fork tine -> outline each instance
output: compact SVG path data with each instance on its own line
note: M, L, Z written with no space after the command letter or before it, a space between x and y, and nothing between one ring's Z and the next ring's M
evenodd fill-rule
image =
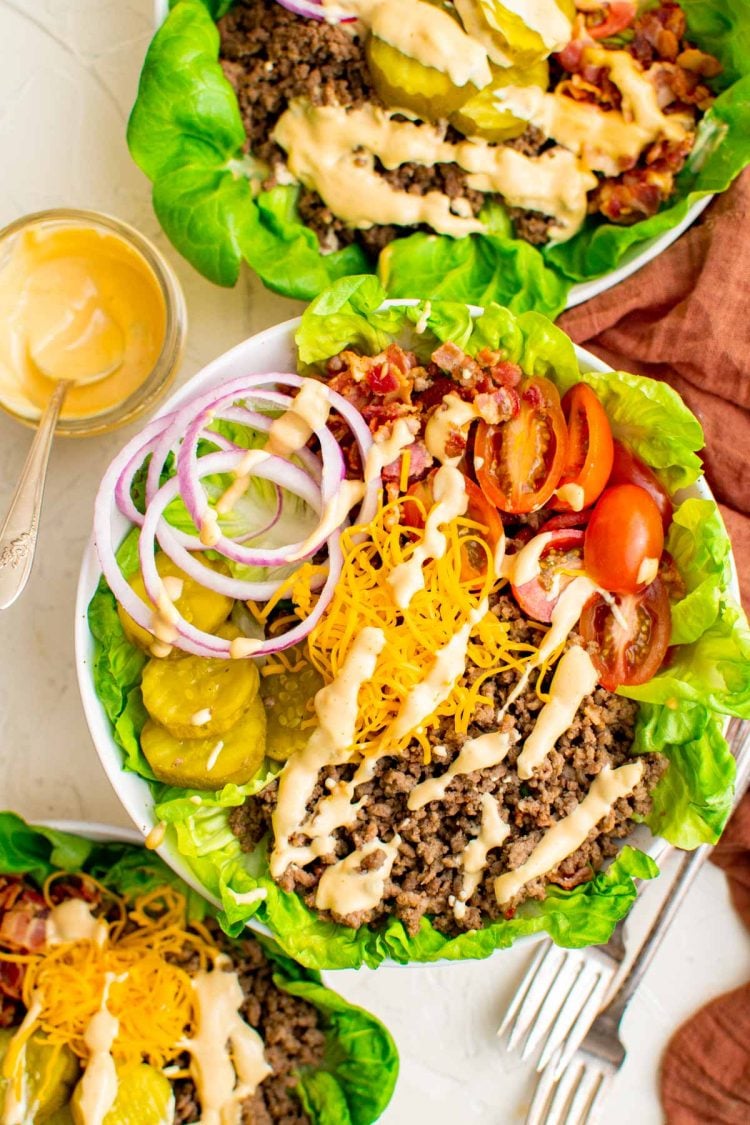
M585 1067L582 1060L574 1058L571 1062L563 1071L555 1084L551 1105L544 1120L544 1125L561 1125L568 1120L568 1112L574 1102L578 1088L585 1074Z
M543 1001L529 1030L522 1052L522 1060L527 1060L548 1031L563 1008L583 968L583 959L567 952L554 980L554 987L551 987Z
M561 1053L555 1067L555 1077L559 1077L578 1049L602 1005L610 984L609 977L602 976L595 985L561 1047Z
M577 1086L571 1099L567 1115L563 1125L584 1125L589 1118L591 1107L595 1100L603 1079L602 1073L597 1067L593 1067L583 1064L583 1070Z
M556 946L551 944L537 965L511 1029L507 1049L510 1051L515 1049L524 1034L532 1024L546 996L553 986L565 954Z
M606 974L602 969L583 958L580 964L579 973L556 1019L551 1027L537 1064L537 1071L541 1072L549 1062L554 1052L563 1042L570 1031L595 987Z
M525 1125L544 1125L547 1119L547 1112L551 1095L555 1085L552 1068L548 1067L540 1076L537 1082L532 1101L526 1118Z
M537 970L549 951L551 943L547 941L541 942L525 975L514 995L497 1032L498 1037L501 1037L508 1028L519 1009L524 999Z
M586 1116L581 1122L581 1125L595 1125L600 1116L615 1075L601 1072L600 1081L589 1104Z

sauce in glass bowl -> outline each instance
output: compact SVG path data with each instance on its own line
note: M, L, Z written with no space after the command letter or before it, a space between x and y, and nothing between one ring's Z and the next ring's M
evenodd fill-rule
M184 300L173 271L155 248L136 231L115 219L90 212L60 211L27 216L0 232L0 405L20 421L36 424L58 380L69 379L81 383L68 390L57 433L84 434L104 431L129 421L151 406L172 381L181 353L186 323ZM105 377L90 381L99 372Z

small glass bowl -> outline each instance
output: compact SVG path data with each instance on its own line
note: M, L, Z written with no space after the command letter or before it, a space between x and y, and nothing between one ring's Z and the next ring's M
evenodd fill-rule
M184 296L176 274L158 249L134 227L112 216L94 211L59 208L37 212L21 217L0 230L0 258L9 241L30 228L67 226L83 227L118 236L136 252L153 275L163 295L166 313L165 331L162 347L152 371L138 388L119 404L86 418L59 420L55 433L60 436L81 437L105 433L129 423L152 408L165 393L175 378L183 352L187 326L187 314ZM23 416L0 399L0 409L26 426L36 428L38 420Z

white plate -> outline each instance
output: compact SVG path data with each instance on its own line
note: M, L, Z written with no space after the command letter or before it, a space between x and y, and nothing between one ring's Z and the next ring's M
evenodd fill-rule
M693 204L682 221L670 230L634 246L625 254L623 262L615 269L598 277L573 285L568 294L565 309L575 307L615 286L636 272L660 254L676 241L694 222L713 199L713 195L709 195ZM159 27L168 14L168 0L155 0L155 27Z
M75 623L75 645L77 674L85 715L98 755L115 791L137 828L145 837L155 826L154 804L147 782L140 776L122 769L122 752L113 739L109 720L94 688L92 669L94 643L87 624L87 608L98 584L101 574L92 538L84 555L78 584ZM293 337L301 318L294 318L244 341L209 364L162 405L157 415L167 414L188 399L210 388L217 387L238 376L271 371L296 370L296 350ZM172 845L167 841L157 849L162 858L187 882L206 897L210 896ZM652 837L644 826L637 826L632 841L657 859L666 846L663 840ZM594 355L576 346L576 354L581 370L604 372L612 370ZM111 511L111 528L114 542L121 542L130 526L129 522L117 511L113 499ZM686 494L711 499L710 491L702 478Z

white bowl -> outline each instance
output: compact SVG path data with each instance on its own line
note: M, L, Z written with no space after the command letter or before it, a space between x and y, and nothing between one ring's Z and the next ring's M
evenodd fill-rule
M114 740L109 719L95 691L92 673L94 642L88 627L87 610L102 575L92 538L84 555L78 584L75 620L75 649L78 680L87 723L101 762L117 795L139 831L145 837L155 827L154 802L146 779L122 768L122 752ZM246 340L210 363L162 405L156 416L168 413L193 396L242 375L272 371L295 371L297 362L294 334L301 318L294 318ZM198 881L186 862L168 840L157 849L162 858L188 883L206 897L216 901ZM645 826L638 825L633 833L632 842L658 860L668 846L662 839L653 837ZM576 347L576 355L582 371L606 372L613 370L591 353ZM111 516L113 542L121 542L131 525L115 506L113 497ZM683 495L712 499L711 493L703 477ZM734 591L737 595L736 573L732 559ZM266 928L253 923L260 930Z

